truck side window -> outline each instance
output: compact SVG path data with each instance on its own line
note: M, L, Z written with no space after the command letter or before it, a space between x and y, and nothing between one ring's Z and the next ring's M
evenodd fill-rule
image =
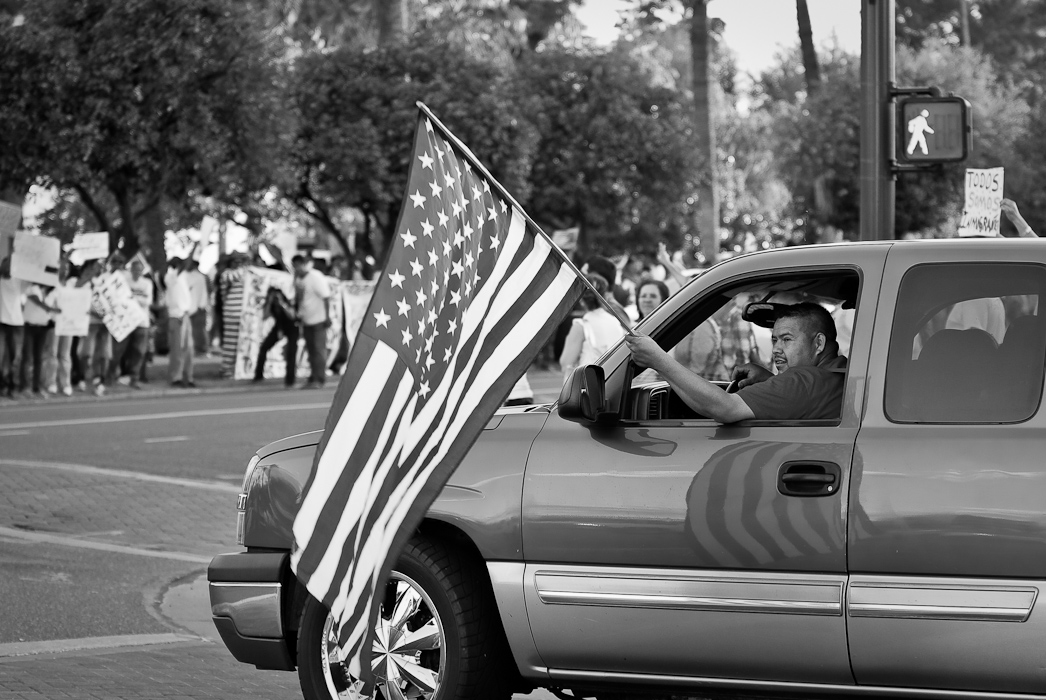
M891 421L901 423L1008 423L1024 421L1034 415L1041 398L1046 357L1046 308L1042 303L1046 289L1046 266L1022 263L959 263L917 265L906 273L900 285L891 336L885 387L885 412Z

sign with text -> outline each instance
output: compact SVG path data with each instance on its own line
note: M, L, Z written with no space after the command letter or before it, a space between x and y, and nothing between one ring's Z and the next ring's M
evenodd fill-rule
M897 108L896 160L908 164L933 164L966 160L972 131L969 104L964 98L952 96L948 97L914 97L901 100Z
M61 244L58 239L37 235L27 232L16 232L14 240L14 250L11 256L10 274L14 278L49 286L58 286L58 269Z
M56 287L55 305L60 309L55 318L55 335L62 336L82 337L86 335L88 331L90 306L92 293L90 287Z
M965 203L961 221L958 231L960 237L1000 236L1001 203L1003 198L1004 167L985 169L967 169L965 179Z
M103 322L115 340L119 342L126 338L143 320L145 312L135 299L124 275L119 273L111 273L99 277L93 286L93 300L102 314Z
M99 259L103 260L109 257L109 234L105 232L93 232L91 233L79 233L75 235L70 247L69 260L75 265L82 265L85 261Z

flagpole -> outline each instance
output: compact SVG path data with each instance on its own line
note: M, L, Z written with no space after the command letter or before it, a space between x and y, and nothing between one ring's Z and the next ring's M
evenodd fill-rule
M440 130L445 137L462 152L472 165L484 175L526 220L548 243L594 295L602 306L617 319L628 335L635 335L631 326L631 322L616 309L599 293L588 279L576 266L570 259L529 215L500 182L495 179L486 168L464 143L457 138L430 110L423 102L417 100L416 105ZM608 280L612 285L616 280Z

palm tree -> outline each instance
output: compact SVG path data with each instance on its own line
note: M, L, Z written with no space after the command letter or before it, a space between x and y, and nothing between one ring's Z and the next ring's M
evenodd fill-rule
M715 132L711 116L711 86L707 5L709 0L684 0L690 12L690 35L694 108L695 144L699 157L707 166L702 176L697 179L696 227L700 238L700 249L707 263L713 264L718 258L718 238L719 204L713 176L716 149Z

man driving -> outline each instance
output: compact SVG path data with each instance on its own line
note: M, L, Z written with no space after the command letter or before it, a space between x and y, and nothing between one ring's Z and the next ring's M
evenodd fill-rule
M806 302L779 307L772 332L772 359L777 370L777 375L758 365L746 364L735 368L731 376L737 387L736 393L729 393L685 368L648 336L626 336L625 340L637 365L657 370L685 403L700 414L724 424L748 419L771 420L833 419L839 416L845 378L846 357L839 355L834 321L828 311L818 303Z

